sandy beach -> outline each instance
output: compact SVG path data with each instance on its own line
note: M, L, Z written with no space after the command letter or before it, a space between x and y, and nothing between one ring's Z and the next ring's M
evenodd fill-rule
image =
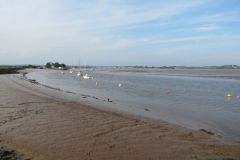
M122 160L142 160L187 159L192 160L203 159L236 160L240 159L240 141L226 138L204 130L192 130L170 124L166 122L159 122L127 114L104 110L63 97L62 91L55 90L41 86L14 75L0 75L0 145L14 150L33 160L112 160L117 159Z

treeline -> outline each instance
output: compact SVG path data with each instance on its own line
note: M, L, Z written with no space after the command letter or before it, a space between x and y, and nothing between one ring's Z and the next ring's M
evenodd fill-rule
M1 67L0 70L0 74L14 74L18 73L19 70L24 69L21 67L15 67L5 68Z
M18 71L26 68L26 66L0 66L0 74L16 74L20 72Z
M47 62L45 66L47 68L51 68L64 69L66 68L66 65L64 63L54 62L56 63L51 62Z
M24 69L31 68L37 68L42 69L43 67L35 65L4 65L0 66L0 74L15 74L19 73L19 71Z

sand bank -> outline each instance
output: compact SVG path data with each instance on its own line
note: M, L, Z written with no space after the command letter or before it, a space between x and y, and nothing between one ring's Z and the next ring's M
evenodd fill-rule
M28 157L34 160L64 160L101 159L105 160L120 159L142 160L169 159L240 159L240 142L227 139L223 137L214 135L205 131L195 131L172 125L165 122L156 122L129 115L116 113L95 108L91 106L63 98L60 91L49 89L19 78L13 75L0 75L0 145L9 147L23 153Z

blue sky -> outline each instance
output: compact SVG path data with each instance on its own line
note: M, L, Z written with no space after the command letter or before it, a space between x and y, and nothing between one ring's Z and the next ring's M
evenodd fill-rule
M0 64L43 64L49 61L59 61L68 64L78 64L79 60L82 64L95 65L147 65L152 66L175 65L197 66L212 65L235 64L240 65L240 0L170 0L166 1L160 0L65 0L0 0Z

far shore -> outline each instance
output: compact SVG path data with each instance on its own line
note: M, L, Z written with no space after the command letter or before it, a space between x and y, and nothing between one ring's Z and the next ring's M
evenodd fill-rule
M17 72L23 68L13 67L11 68L0 68L0 74L14 74L19 73Z
M76 102L66 98L60 91L40 86L15 75L0 75L0 137L0 146L13 149L12 153L15 156L21 153L22 154L14 159L24 159L23 156L33 160L77 160L82 159L113 160L117 159L130 160L144 160L148 159L157 160L161 160L170 159L175 160L182 159L186 160L201 159L229 159L236 160L240 159L240 141L226 138L212 134L206 130L192 130L170 124L166 122L157 122L135 116L96 108L87 104Z

